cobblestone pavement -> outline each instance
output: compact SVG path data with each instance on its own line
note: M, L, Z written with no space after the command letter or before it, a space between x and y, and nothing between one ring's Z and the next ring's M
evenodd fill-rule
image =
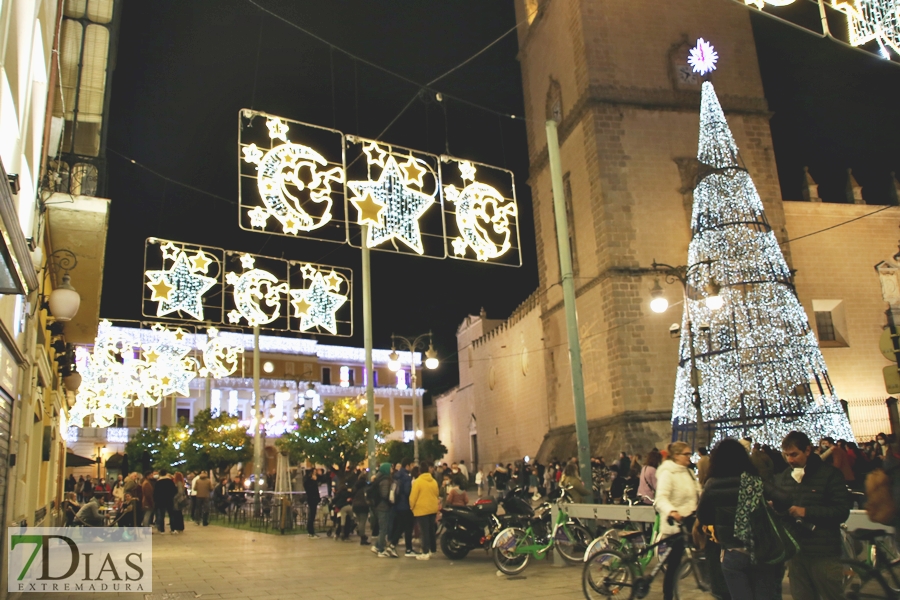
M203 529L188 521L184 535L153 535L153 591L149 594L96 594L104 600L117 597L138 600L185 600L199 598L206 600L352 599L356 598L454 600L470 597L537 598L549 600L582 598L579 567L556 567L544 561L532 563L521 576L513 578L498 575L489 555L478 550L462 561L450 561L439 552L429 561L378 558L357 541L337 542L324 536L314 541L301 534L285 536L244 531L212 525ZM85 600L89 594L52 594L53 600ZM682 600L712 598L694 589L681 596ZM648 599L659 600L661 583L658 578Z

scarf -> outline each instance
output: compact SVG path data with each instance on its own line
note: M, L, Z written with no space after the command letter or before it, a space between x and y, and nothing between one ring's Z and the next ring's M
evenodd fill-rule
M755 565L755 552L751 519L752 512L759 507L764 504L763 489L763 483L760 477L753 476L747 473L741 474L735 518L734 529L734 536L745 543L745 547L750 554L751 562Z

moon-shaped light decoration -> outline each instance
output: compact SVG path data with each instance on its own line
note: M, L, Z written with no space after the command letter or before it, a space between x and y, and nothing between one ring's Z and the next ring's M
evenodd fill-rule
M227 377L234 373L237 369L239 362L238 354L243 352L243 348L236 346L229 346L216 334L214 329L210 329L208 333L210 337L203 350L203 358L204 366L200 373L201 376L210 376L216 378L222 378Z
M263 325L271 322L280 317L281 295L287 293L287 284L279 282L277 278L269 272L259 269L251 269L238 276L232 272L227 275L228 281L234 285L234 298L237 309L238 317L243 317L251 325ZM272 312L268 313L261 309L260 304L263 299ZM231 313L228 318L234 322L235 313Z
M462 237L453 241L455 255L464 256L468 247L474 251L478 260L487 261L501 256L509 250L511 245L510 217L517 217L517 205L512 201L507 201L494 187L478 182L472 182L459 192L452 186L445 187L445 196L452 202L456 202L456 220Z

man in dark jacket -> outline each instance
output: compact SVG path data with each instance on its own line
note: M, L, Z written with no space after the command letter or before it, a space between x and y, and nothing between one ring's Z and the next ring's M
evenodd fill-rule
M168 512L171 530L174 508L174 499L177 492L176 485L165 469L160 469L159 473L159 477L153 489L153 502L156 512L156 522L159 533L164 533L165 529L164 516Z
M319 481L316 468L312 468L307 471L303 481L303 485L306 497L308 512L308 520L307 525L308 537L314 539L318 538L315 532L315 521L317 509L320 500L319 487Z
M409 502L409 498L411 490L412 479L408 471L408 466L412 461L408 458L404 458L401 463L401 467L393 477L397 483L397 490L395 496L395 502L393 507L394 517L393 531L391 537L391 547L396 553L396 546L402 533L405 540L407 557L413 557L417 556L412 543L413 523L413 514Z
M776 477L776 483L791 499L790 516L798 523L794 530L801 549L790 562L789 569L791 595L796 600L838 600L843 598L842 585L842 570L839 560L841 556L841 537L840 526L849 516L852 499L843 476L840 471L825 463L814 453L810 439L803 433L794 431L788 434L782 442L782 450L789 467Z

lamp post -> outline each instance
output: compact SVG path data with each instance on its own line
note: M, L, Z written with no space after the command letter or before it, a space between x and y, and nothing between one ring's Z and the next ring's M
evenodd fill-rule
M415 353L417 348L425 349L425 342L427 337L428 345L425 354L425 367L432 370L439 365L436 352L433 347L432 338L432 332L418 336L413 340L392 334L392 351L389 357L388 367L393 372L400 370L400 363L395 344L399 341L402 348L409 350L411 356L410 363L411 386L413 395L414 459L417 463L419 459L419 438L422 434L419 421L419 417L421 412L416 387L417 381L416 376Z
M682 287L685 316L685 325L689 339L689 364L693 403L696 411L696 424L697 430L695 440L696 445L708 445L708 434L703 415L700 388L700 376L696 366L696 354L694 330L692 322L692 316L688 300L690 296L688 280L689 276L702 266L709 265L711 261L701 261L688 266L674 266L662 263L658 263L654 260L651 266L652 270L663 275L667 283L671 284L677 281L681 283ZM664 296L664 292L657 279L651 289L651 310L657 313L664 313L668 307L668 301ZM720 294L720 288L717 284L713 283L708 286L705 304L711 310L716 310L722 307L724 302Z

